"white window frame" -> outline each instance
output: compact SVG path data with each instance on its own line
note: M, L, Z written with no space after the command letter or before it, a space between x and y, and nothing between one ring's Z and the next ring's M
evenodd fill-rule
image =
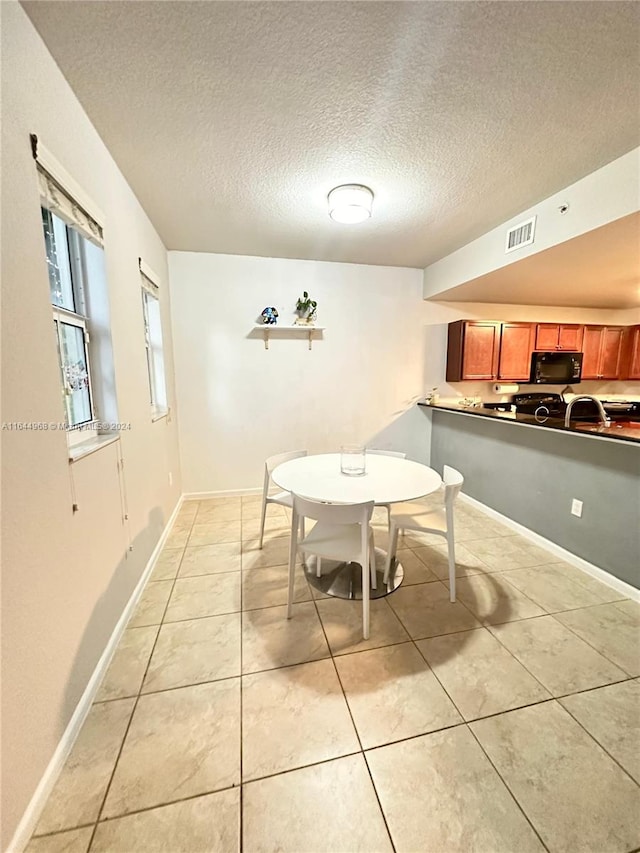
M143 313L144 334L151 414L152 420L157 420L167 415L169 411L167 392L164 353L164 341L162 331L160 294L157 277L146 263L140 257L139 264L141 279L141 289ZM157 318L157 332L159 336L159 344L153 340L152 325L150 314L150 307L154 308Z
M97 438L98 433L92 379L91 358L89 348L89 319L86 314L85 280L83 258L83 244L84 236L58 216L55 211L49 209L54 235L56 242L63 240L69 251L69 273L75 311L52 304L53 319L57 342L58 357L62 387L62 393L66 394L62 363L62 349L60 327L61 323L78 328L82 331L85 361L87 369L90 418L86 421L72 426L67 423L66 406L63 407L67 438L69 447L74 447L82 442ZM62 234L63 227L66 233Z

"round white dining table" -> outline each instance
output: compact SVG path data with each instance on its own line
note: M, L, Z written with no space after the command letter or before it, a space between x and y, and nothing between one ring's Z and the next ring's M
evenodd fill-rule
M341 453L301 456L277 466L272 473L273 482L281 489L308 499L330 503L354 503L372 501L379 506L413 500L432 494L440 488L442 481L438 473L425 465L404 458L366 453L366 470L363 476L344 475L341 471ZM316 577L314 557L305 564L305 572L310 583L316 588L327 594L342 598L361 599L362 595L360 566L323 560L321 577ZM403 569L398 560L386 584L383 580L386 553L376 546L377 582L376 588L370 590L370 598L383 597L396 589L402 583Z

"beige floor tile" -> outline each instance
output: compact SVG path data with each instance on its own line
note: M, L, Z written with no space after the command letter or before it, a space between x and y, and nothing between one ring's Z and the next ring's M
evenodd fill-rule
M556 701L533 706L473 723L471 727L492 761L551 852L572 853L582 851L613 853L632 850L640 845L640 789L593 740Z
M96 820L134 707L134 699L127 699L93 705L83 725L77 740L50 795L36 828L37 834L42 834L80 826Z
M408 585L430 582L437 580L438 578L425 564L415 552L408 548L404 548L397 551L397 559L404 571L403 584Z
M242 721L243 781L254 779L355 752L359 749L359 744L332 660L324 660L245 676L242 680Z
M231 521L240 521L242 514L241 505L237 504L228 505L224 504L209 506L200 506L195 521L196 524L207 524Z
M166 611L165 622L171 622L240 611L241 605L241 580L239 571L202 576L181 578L177 579Z
M251 570L242 573L242 610L250 610L287 604L288 597L288 565L269 567L257 571ZM296 570L294 589L294 602L311 601L312 595L301 568L297 565Z
M332 597L318 599L317 606L332 653L336 656L407 641L409 637L403 626L389 606L386 598L370 600L370 635L368 640L363 640L362 615L362 601L349 601Z
M247 784L243 791L243 849L248 853L348 853L391 853L392 849L372 784L362 755L353 755Z
M251 503L243 503L242 508L242 520L245 521L251 519L255 519L260 520L262 508L261 497L258 500ZM282 506L271 503L267 505L266 515L267 519L272 518L276 518L288 520L287 514Z
M170 549L182 549L186 545L189 538L191 527L190 521L187 525L172 529L165 542L165 548Z
M278 537L274 539L265 541L262 549L259 549L259 543L258 539L246 541L242 543L242 570L247 570L288 564L289 558L289 538Z
M304 602L293 606L293 614L290 620L286 618L286 606L280 606L247 611L243 614L242 627L243 672L248 673L325 658L329 656L329 649L313 602Z
M498 775L465 725L376 749L365 754L396 850L400 853L502 853L543 853L543 847Z
M106 800L103 817L111 817L232 786L240 782L240 679L222 681L140 696Z
M198 500L198 510L208 511L213 509L226 507L241 508L243 498L240 496L221 497Z
M472 518L467 516L461 518L456 522L454 522L454 537L457 542L463 542L478 539L482 539L513 535L513 531L500 523L492 520L485 516L484 518Z
M212 544L217 544L237 542L241 540L241 521L230 521L199 524L196 518L188 540L188 546L196 546Z
M165 548L160 554L156 562L149 580L155 581L166 580L172 580L177 576L184 549L182 548Z
M446 544L434 544L429 546L413 547L414 552L420 559L432 572L435 576L441 579L448 579L449 570L448 565L448 552ZM487 573L491 571L490 567L480 558L467 549L465 545L458 544L455 549L456 563L456 577L463 577Z
M583 607L601 603L602 599L592 591L575 581L565 573L552 565L509 571L501 574L507 581L542 607L548 612L555 612Z
M124 698L137 695L140 689L158 631L158 626L129 628L124 631L108 669L97 693L94 701L98 702L107 700Z
M182 516L182 517L177 516L171 528L171 532L184 531L190 531L194 520L193 516L186 517Z
M417 641L418 647L442 684L466 720L494 714L550 698L550 694L524 668L486 629L475 630Z
M186 547L178 575L184 577L211 574L226 572L239 571L241 566L240 543L224 543L220 544Z
M166 624L162 626L143 686L143 693L186 686L240 675L241 653L240 613L223 615Z
M194 500L184 500L177 515L177 519L194 519L197 513L199 505L199 502Z
M585 588L599 598L602 603L625 600L626 596L607 584L598 580L575 566L570 564L565 561L555 561L551 564L553 568L567 578Z
M457 581L457 596L476 616L484 624L496 624L529 618L544 615L545 611L506 580L502 574L494 573L474 577L462 578Z
M366 749L461 723L462 718L412 642L343 656L336 659L336 665L362 745Z
M93 827L91 826L42 837L32 838L25 850L25 853L85 853L88 849L93 831Z
M616 602L615 606L628 617L629 620L638 628L640 628L640 602L627 599L625 600Z
M144 589L137 605L128 624L128 628L156 625L160 625L173 585L173 581L149 581Z
M611 604L604 604L579 610L556 614L556 619L632 676L640 675L640 627L634 620L633 609L628 607L626 602Z
M563 698L559 701L582 725L627 771L640 785L640 684L636 679Z
M491 626L490 630L507 649L555 696L576 692L624 679L626 674L551 616Z
M236 853L239 849L240 813L240 798L239 787L195 798L100 823L92 847L93 853L174 853Z
M466 548L485 562L491 569L499 571L529 567L537 565L548 564L552 558L551 553L535 545L518 535L512 535L473 540L466 543Z
M269 533L271 538L289 537L291 524L283 513L276 516L268 516L265 521L265 536ZM260 533L260 518L250 518L248 519L243 519L241 528L243 541L249 541L255 539L259 539Z
M449 602L449 591L441 582L402 587L388 597L389 604L413 639L418 639L477 628L480 624L473 614L459 601L453 603Z

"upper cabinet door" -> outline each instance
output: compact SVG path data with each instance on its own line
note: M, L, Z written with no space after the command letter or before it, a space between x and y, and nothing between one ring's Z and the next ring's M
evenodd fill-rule
M498 361L500 341L500 323L494 322L475 321L465 323L465 328L463 350L463 363L462 380L489 380L497 378Z
M640 326L636 326L629 330L630 342L629 360L627 365L625 378L636 380L640 380Z
M583 345L582 380L599 378L600 356L603 334L603 327L597 326L584 326Z
M498 375L499 379L506 380L528 381L530 377L531 354L533 349L535 328L531 323L502 323Z
M574 351L578 352L582 350L583 336L583 326L579 325L565 324L560 324L559 331L558 346L560 350Z
M559 324L553 324L545 323L543 324L537 324L535 340L535 349L539 351L552 351L556 349L559 343L560 329Z
M603 331L599 370L599 378L606 379L618 379L620 376L623 338L624 328L620 327L606 327Z
M448 324L448 341L446 375L447 382L456 382L464 380L492 380L497 378L501 323L497 321L467 321L461 320Z
M541 323L536 325L535 350L542 351L567 350L568 351L581 351L582 347L583 333L583 326L574 324Z
M625 327L586 326L584 329L582 379L620 379L623 371L622 358Z

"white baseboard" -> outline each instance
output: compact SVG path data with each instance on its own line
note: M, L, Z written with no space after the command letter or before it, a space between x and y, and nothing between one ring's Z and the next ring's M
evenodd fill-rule
M128 601L97 664L67 726L7 848L6 853L21 853L28 844L49 796L81 729L129 619L152 572L158 556L166 540L183 501L183 497L180 497L150 557L138 583Z
M196 500L203 500L217 498L244 496L262 495L262 487L254 488L234 490L224 490L204 492L183 493L183 500L187 501Z
M597 566L587 561L535 532L466 494L461 493L460 498L465 502L476 507L491 517L517 532L535 544L549 551L560 560L565 561L629 598L640 602L640 590Z

